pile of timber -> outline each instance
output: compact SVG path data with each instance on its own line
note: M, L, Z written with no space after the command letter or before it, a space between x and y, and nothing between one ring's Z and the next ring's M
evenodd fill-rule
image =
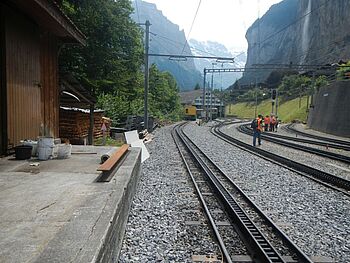
M88 112L83 110L75 109L64 109L60 108L60 112L59 129L60 138L64 139L68 139L72 144L84 144L84 139L88 137L90 124L90 116ZM103 122L103 111L94 111L94 139L98 138L103 136L101 129ZM107 127L107 134L109 134L109 129L110 125L106 125Z

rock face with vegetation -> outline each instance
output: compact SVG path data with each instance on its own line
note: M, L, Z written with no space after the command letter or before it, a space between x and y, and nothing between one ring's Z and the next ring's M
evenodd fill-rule
M346 0L338 0L334 1L326 0L285 0L280 3L273 5L265 15L259 20L255 21L253 25L247 31L246 36L248 43L248 55L246 67L250 67L254 64L318 64L335 63L342 59L346 60L350 58L349 54L350 50L350 34L349 30L350 20L348 13L350 9L350 1ZM246 73L240 82L245 83L255 80L255 73ZM258 82L265 80L271 71L265 70L257 74L258 78Z
M188 45L184 31L179 29L179 26L173 23L165 17L161 11L157 9L156 5L139 0L133 1L134 11L131 17L137 23L145 23L146 20L149 20L151 24L150 29L150 53L159 54L175 54L192 55L189 45ZM192 90L197 83L202 83L201 73L196 68L193 59L181 60L181 61L169 59L169 57L151 57L150 62L156 64L160 70L169 71L175 78L181 90Z

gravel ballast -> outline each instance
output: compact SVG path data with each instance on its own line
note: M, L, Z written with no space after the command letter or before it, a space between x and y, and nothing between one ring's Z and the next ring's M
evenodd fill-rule
M262 149L282 156L301 163L306 165L343 178L350 180L350 165L345 163L312 154L295 149L286 147L267 141L262 138L262 145L259 147ZM252 136L240 132L235 128L242 124L234 124L232 125L224 126L221 130L225 133L248 144L252 144Z
M285 232L305 253L311 256L322 256L331 258L335 262L350 262L350 201L349 197L307 179L291 171L230 145L211 134L209 128L204 126L197 126L192 123L185 128L185 133L211 158L258 204ZM309 162L310 158L301 156L298 158L305 158L305 162ZM282 146L275 146L276 149Z
M192 262L192 255L219 255L217 244L213 241L209 227L205 224L197 225L189 225L185 222L192 221L196 221L205 222L205 217L200 209L200 205L189 177L186 172L177 149L171 136L172 127L165 127L156 131L154 140L150 143L146 145L151 154L150 158L143 163L141 177L128 220L122 248L118 262Z

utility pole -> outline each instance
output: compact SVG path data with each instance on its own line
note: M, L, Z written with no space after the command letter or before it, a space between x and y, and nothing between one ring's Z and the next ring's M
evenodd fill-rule
M276 88L276 108L275 115L278 116L278 91Z
M203 111L202 117L204 117L205 109L206 91L206 68L204 68L204 73L203 88L202 104L202 111L203 109L202 113Z
M144 89L144 126L147 131L148 131L148 100L149 80L149 28L151 24L150 24L149 20L146 20L145 27L146 25L145 38L145 58L144 56L145 64L145 70Z
M211 85L210 100L210 110L209 108L210 116L209 114L210 118L210 121L212 121L212 99L213 85L213 75L214 75L212 72L211 81Z

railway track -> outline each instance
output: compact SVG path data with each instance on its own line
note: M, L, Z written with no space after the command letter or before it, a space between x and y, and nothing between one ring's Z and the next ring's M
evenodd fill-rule
M300 131L294 128L294 124L292 123L293 124L289 124L282 128L283 129L291 133L298 134L302 136L311 138L326 142L329 142L334 144L346 146L348 150L349 148L350 150L350 142L348 141L341 140L327 137L315 135Z
M182 130L182 124L174 128L172 135L181 155L195 187L204 209L207 214L208 220L212 226L213 231L222 251L223 258L225 262L234 262L231 258L229 251L230 239L226 240L222 237L222 232L216 221L210 208L205 199L208 194L209 189L217 196L233 227L245 244L248 251L251 257L254 262L287 262L291 259L300 262L313 262L264 214L259 208L235 183L220 170L211 159L207 156L186 136ZM203 194L203 188L206 193L206 195Z
M350 146L345 145L343 144L339 144L330 142L318 141L323 139L312 140L303 138L302 138L287 136L270 132L266 133L263 134L270 137L280 138L281 139L292 141L304 143L321 146L323 146L327 148L331 148L338 149L346 151L350 151Z
M293 143L283 140L278 139L276 138L278 135L274 136L272 134L268 133L268 134L263 133L262 132L261 137L268 141L281 145L291 148L314 154L331 159L350 164L350 157L336 153L335 153L314 148L303 145ZM245 125L241 125L237 128L239 131L248 135L252 135L253 131L247 126L250 124L243 124ZM281 137L283 135L279 135ZM289 136L284 136L287 137Z
M224 133L220 129L223 125L227 125L231 123L221 123L213 127L211 131L214 135L229 143L234 145L253 154L258 155L268 160L283 166L308 178L335 190L339 191L348 196L350 196L350 181L345 179L322 171L300 163L278 155L264 150L253 146L232 137Z

